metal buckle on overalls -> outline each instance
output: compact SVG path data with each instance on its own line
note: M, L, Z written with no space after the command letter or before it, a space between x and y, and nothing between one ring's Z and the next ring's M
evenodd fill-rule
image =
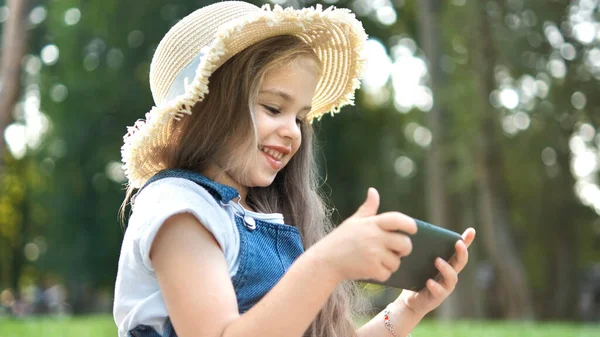
M242 208L243 214L243 218L245 225L248 229L252 231L256 229L256 224L255 219L250 216L246 214L246 212L245 208L241 205L240 201L241 199L241 195L239 198L238 196L237 204Z
M239 196L237 202L237 203L240 207L242 209L243 215L238 214L238 213L234 208L234 212L235 216L239 217L244 221L244 225L248 230L252 231L256 229L256 223L255 219L248 215L246 212L245 208L241 205L240 200L241 200L241 196ZM226 206L230 207L232 206L221 201L219 201L222 206Z
M245 225L248 229L252 231L256 229L256 224L255 219L254 219L248 215L244 215L244 221Z

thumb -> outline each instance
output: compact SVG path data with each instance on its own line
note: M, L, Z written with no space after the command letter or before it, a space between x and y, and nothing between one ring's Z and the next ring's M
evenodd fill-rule
M365 217L372 216L377 214L378 206L379 208L380 198L378 192L375 188L369 188L367 193L367 197L364 203L357 210L354 215L356 217Z

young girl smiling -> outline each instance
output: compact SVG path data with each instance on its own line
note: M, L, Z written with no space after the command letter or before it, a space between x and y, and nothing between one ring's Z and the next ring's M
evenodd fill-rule
M177 23L161 41L151 62L150 81L156 106L129 130L121 153L129 183L128 198L137 189L122 247L115 290L114 317L121 336L207 336L317 336L321 337L378 336L406 336L429 311L434 309L455 289L457 275L468 261L467 249L475 235L471 228L456 245L456 254L449 262L439 259L435 262L441 276L418 292L404 291L385 311L357 330L352 321L350 281L368 279L383 281L401 266L400 258L411 253L412 245L408 235L416 232L415 220L398 212L377 213L379 198L377 191L371 188L363 205L333 231L325 205L319 194L317 170L314 158L312 121L351 103L363 65L362 50L367 37L359 21L346 9L305 8L298 10L255 6L239 1L224 1L199 9Z

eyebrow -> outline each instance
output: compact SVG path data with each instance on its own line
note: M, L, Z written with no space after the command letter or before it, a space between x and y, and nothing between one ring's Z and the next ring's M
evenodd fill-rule
M259 94L270 94L274 95L279 96L285 100L286 101L291 102L294 100L291 95L283 91L275 89L270 89L272 90L263 90L259 91ZM306 110L310 112L312 110L312 106L309 105L302 108L301 111Z

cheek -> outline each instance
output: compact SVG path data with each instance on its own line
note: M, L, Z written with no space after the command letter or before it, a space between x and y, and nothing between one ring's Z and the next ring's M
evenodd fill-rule
M256 130L260 138L263 138L268 135L273 127L272 122L269 117L266 113L258 112L255 114Z
M302 137L300 134L300 137L299 137L292 142L292 154L293 152L294 156L300 147L302 142Z

